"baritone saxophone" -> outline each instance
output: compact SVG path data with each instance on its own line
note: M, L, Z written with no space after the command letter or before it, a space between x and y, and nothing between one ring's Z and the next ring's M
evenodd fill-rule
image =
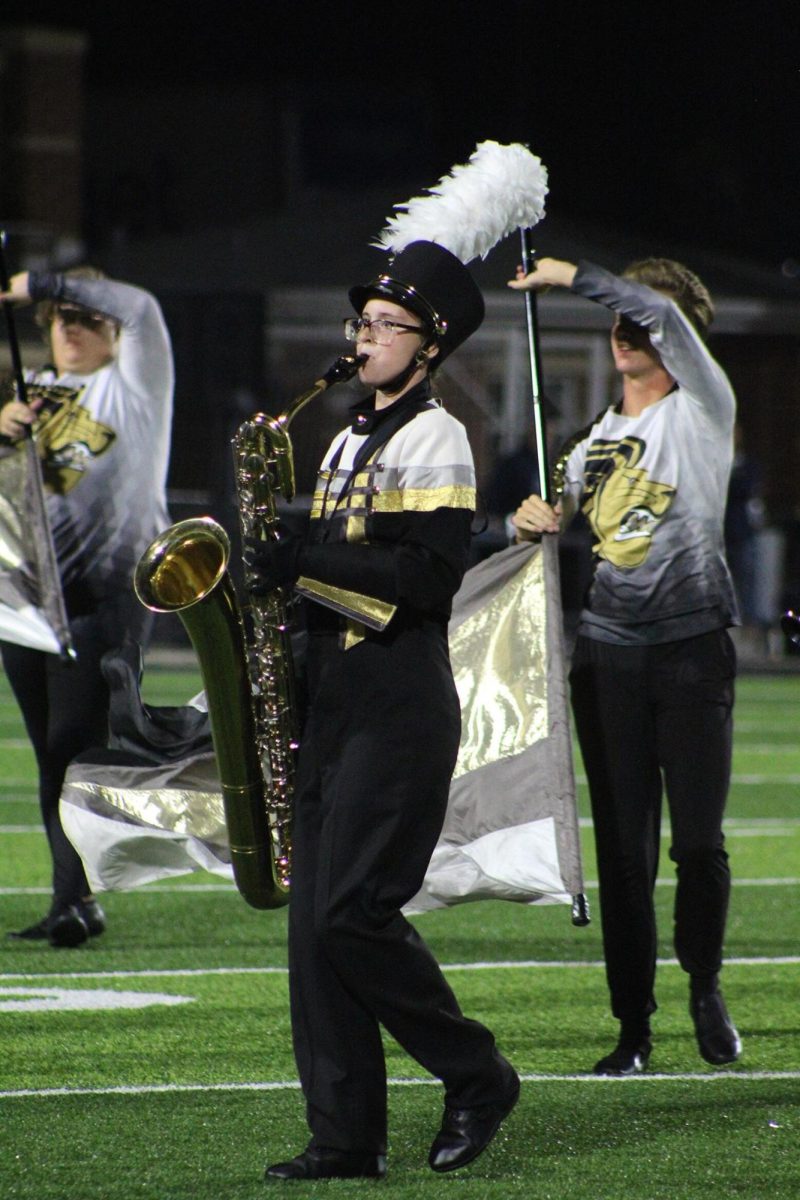
M243 616L229 572L230 542L225 530L209 516L176 522L149 545L136 566L134 588L141 602L154 612L177 612L197 654L206 697L222 793L234 878L239 891L252 908L278 908L289 900L291 873L291 815L299 731L286 588L258 596L246 590L254 643L249 647ZM351 379L364 357L343 356L308 390L300 395L276 418L259 412L242 424L233 439L234 466L242 539L278 539L277 498L290 501L295 493L294 457L287 426L304 406L333 384Z

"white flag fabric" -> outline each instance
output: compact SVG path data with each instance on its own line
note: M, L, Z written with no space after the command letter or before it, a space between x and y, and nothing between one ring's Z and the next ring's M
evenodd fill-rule
M59 654L69 643L69 632L43 500L40 467L35 444L30 438L17 444L0 448L0 640Z
M462 740L445 823L422 889L407 908L409 914L486 897L533 903L570 903L583 887L564 664L556 538L545 538L542 545L518 545L494 555L469 571L455 600L450 629L451 658L462 708ZM104 752L69 767L61 801L62 822L83 860L94 891L124 888L201 868L232 879L222 804L211 754L188 755L160 765L145 765L118 753Z

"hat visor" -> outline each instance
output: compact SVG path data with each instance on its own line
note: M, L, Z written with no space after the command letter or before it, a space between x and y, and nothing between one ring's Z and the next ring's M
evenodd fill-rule
M348 294L355 311L360 315L369 299L374 298L386 298L412 312L425 322L427 328L432 329L436 321L436 315L427 301L410 287L389 277L380 277L366 285L358 285L351 288Z

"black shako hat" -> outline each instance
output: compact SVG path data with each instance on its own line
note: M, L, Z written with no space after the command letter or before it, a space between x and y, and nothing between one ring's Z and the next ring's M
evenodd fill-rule
M434 362L435 367L476 331L484 319L485 307L483 295L467 267L450 251L434 242L420 240L411 243L392 258L387 270L369 283L352 287L348 294L355 310L360 315L367 301L374 297L384 297L417 314L435 338L440 351Z

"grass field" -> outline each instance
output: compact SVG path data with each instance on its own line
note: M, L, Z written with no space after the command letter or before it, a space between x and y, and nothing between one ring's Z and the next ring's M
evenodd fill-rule
M226 884L204 875L103 898L110 924L105 936L71 952L0 939L0 1200L245 1200L282 1191L299 1197L355 1197L375 1192L392 1200L452 1197L456 1200L693 1200L729 1197L770 1200L800 1195L800 675L743 677L739 684L734 778L727 827L735 884L727 942L726 997L745 1044L738 1064L715 1072L697 1055L687 1010L687 987L670 948L672 881L665 840L658 900L661 936L654 1052L647 1075L629 1080L601 1080L585 1073L613 1044L616 1027L608 1012L597 918L586 930L572 927L567 908L481 903L417 918L418 926L444 964L466 1012L487 1022L524 1078L521 1102L492 1146L474 1165L449 1177L436 1177L426 1166L427 1148L440 1119L441 1089L388 1040L391 1122L389 1176L383 1183L336 1181L313 1185L264 1183L263 1166L302 1149L307 1136L290 1044L285 957L285 913L256 913ZM49 866L38 815L32 755L5 680L0 675L0 932L40 917L47 906ZM180 703L200 687L193 672L149 670L145 697L155 703ZM587 890L597 916L591 827L584 819Z

